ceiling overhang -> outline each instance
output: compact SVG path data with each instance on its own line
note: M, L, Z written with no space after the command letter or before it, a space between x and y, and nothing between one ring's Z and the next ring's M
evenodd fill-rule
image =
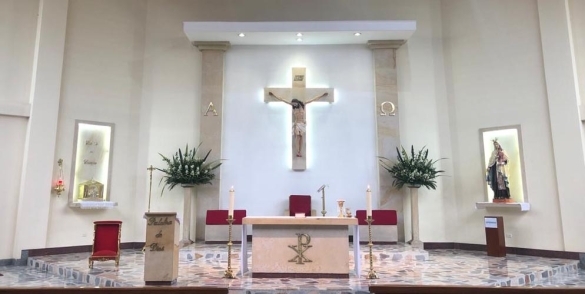
M185 34L191 42L211 42L226 41L233 45L329 45L352 44L366 44L371 40L406 40L416 31L416 21L402 20L404 21L313 21L291 22L184 22L183 26ZM243 33L245 37L240 37L239 33ZM299 32L302 36L298 37Z

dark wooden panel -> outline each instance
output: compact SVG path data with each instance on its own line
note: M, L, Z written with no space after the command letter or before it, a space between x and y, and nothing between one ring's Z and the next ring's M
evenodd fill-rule
M319 278L342 279L349 279L349 274L331 274L309 273L252 273L252 278Z
M64 254L79 253L91 252L92 249L92 245L80 245L78 246L60 247L48 248L34 249L30 249L22 250L27 252L29 257L41 256L50 255ZM120 243L120 249L140 249L144 247L144 242L126 242L124 243Z
M424 248L425 250L442 249L455 249L455 243L453 242L424 242Z
M0 294L54 294L74 294L78 293L85 294L104 294L108 293L115 294L180 294L198 293L221 294L228 294L228 288L210 287L147 287L125 288L59 288L53 287L51 288L0 288Z
M485 216L485 219L495 219L497 228L491 228L485 227L486 242L487 250L487 255L494 257L506 257L506 252L505 239L504 228L503 217L499 216Z
M546 294L550 293L555 294L570 294L585 293L585 288L548 288L540 287L536 288L520 287L488 287L466 286L420 286L398 285L371 285L368 290L374 294L460 294L464 293L481 294Z

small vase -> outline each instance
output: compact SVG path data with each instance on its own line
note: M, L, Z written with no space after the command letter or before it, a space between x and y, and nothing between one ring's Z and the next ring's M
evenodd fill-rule
M344 217L344 208L343 210L345 200L337 200L339 209L339 212L338 217Z

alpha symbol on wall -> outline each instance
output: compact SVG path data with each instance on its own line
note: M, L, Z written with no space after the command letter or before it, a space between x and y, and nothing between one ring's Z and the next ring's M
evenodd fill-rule
M214 116L218 116L218 114L212 102L210 102L206 111L204 115L204 116L208 116L208 114L211 110L213 112Z
M305 251L313 246L309 245L311 240L310 235L302 233L304 234L297 233L298 240L297 241L297 245L288 245L288 247L295 251L298 254L293 258L288 261L290 262L294 262L298 264L303 264L307 262L312 262L311 260L307 259L304 255Z

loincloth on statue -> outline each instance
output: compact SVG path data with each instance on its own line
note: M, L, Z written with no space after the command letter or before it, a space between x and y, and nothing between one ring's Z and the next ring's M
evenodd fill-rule
M292 134L295 135L304 135L306 132L306 124L301 122L296 122L298 123L293 123L292 130Z

